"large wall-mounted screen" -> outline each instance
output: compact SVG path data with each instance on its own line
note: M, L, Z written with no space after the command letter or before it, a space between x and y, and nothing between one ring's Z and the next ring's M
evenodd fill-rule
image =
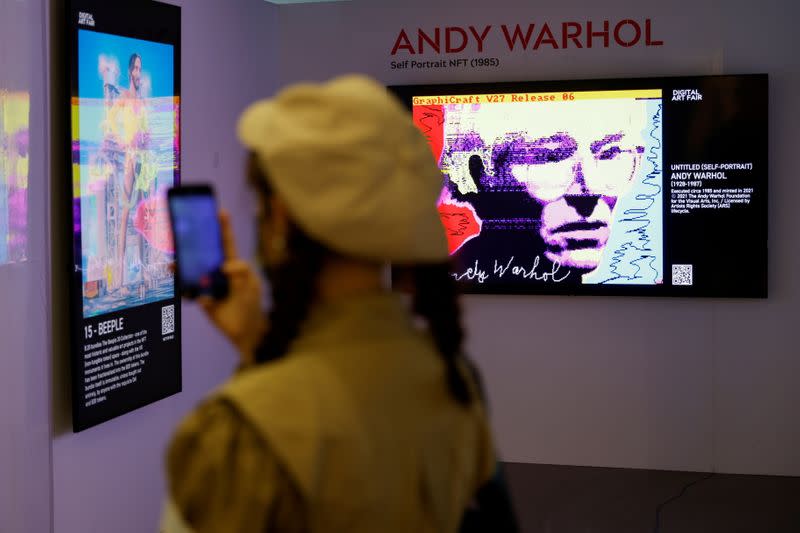
M475 293L513 293L765 297L767 293L767 75L411 86L390 88L411 108L415 123L425 135L445 179L439 205L454 265L452 274L464 291Z
M70 105L71 234L73 245L71 301L73 349L73 425L78 431L180 391L181 385L179 321L180 307L171 266L174 252L165 192L180 180L180 7L148 1L73 0L70 6L69 34L72 53L68 59L71 92Z

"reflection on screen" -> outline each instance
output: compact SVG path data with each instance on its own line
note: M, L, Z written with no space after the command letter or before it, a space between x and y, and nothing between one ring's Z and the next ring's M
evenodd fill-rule
M221 247L216 244L221 241L217 211L213 197L203 196L186 196L172 199L172 205L176 238L179 245L179 253L178 262L181 277L185 283L205 288L210 284L209 274L218 269L223 261Z
M481 283L513 279L515 283L560 282L575 284L602 284L653 285L663 283L663 256L661 90L636 90L628 91L592 91L561 93L497 94L413 97L415 125L425 134L447 182L439 201L439 209L457 270L453 277ZM483 279L473 279L487 264L488 268Z
M74 230L81 243L84 317L95 316L174 297L174 278L169 267L174 252L165 191L176 183L178 174L178 98L174 95L174 46L80 29L78 37L78 100L73 102L73 165L75 208L79 213Z
M24 92L8 92L0 89L0 265L25 260L27 251L27 195L29 171L29 122L30 100L29 94Z

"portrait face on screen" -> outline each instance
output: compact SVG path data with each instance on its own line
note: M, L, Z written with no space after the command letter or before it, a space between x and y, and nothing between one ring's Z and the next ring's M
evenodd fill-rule
M613 211L619 197L627 193L639 167L644 148L640 133L642 125L641 105L615 105L589 111L576 103L565 103L558 107L551 103L549 108L518 114L520 128L500 134L493 140L490 163L499 182L517 182L539 207L538 233L544 244L543 253L547 260L588 272L597 268L610 235ZM493 178L485 177L488 183Z
M640 256L631 258L632 272L645 260L652 271L647 274L648 283L660 283L660 258L661 238L660 99L602 93L590 93L571 101L447 103L440 106L428 106L415 112L415 120L431 141L431 126L441 122L441 151L433 149L448 183L440 200L440 212L451 235L459 234L457 240L451 239L451 252L457 264L469 265L481 260L490 268L510 257L554 265L571 273L571 283L605 283L616 279L640 281L637 273L628 275L615 266L616 270L601 268L613 254L624 255L635 243L624 244L624 233L634 229L640 238ZM611 239L620 219L630 221L624 212L636 209L639 228L626 227L618 231L618 239ZM455 216L462 227L453 224ZM619 212L620 201L626 206Z
M141 57L138 53L135 53L130 56L129 63L129 78L131 91L137 95L141 95L142 60Z

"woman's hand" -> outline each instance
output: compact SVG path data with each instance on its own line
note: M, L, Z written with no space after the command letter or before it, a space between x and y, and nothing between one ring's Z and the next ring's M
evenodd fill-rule
M228 279L229 291L226 299L218 300L207 297L198 298L198 302L216 327L226 335L239 350L242 364L247 365L254 363L255 351L266 330L266 319L262 305L263 286L261 278L251 265L238 256L229 216L224 210L219 213L225 259L222 270Z

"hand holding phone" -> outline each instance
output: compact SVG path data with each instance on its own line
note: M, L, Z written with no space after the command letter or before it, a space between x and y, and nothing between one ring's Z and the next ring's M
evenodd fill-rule
M176 246L176 271L181 289L185 294L196 297L211 321L239 350L242 364L251 364L254 360L254 352L266 329L266 319L262 304L263 290L261 278L249 263L239 258L228 215L223 211L218 211L210 186L193 186L170 190L169 195ZM207 278L212 285L204 287L203 272L217 273ZM192 215L184 213L193 206L199 210ZM213 285L220 276L225 288ZM187 226L180 226L180 220L187 221ZM188 222L193 216L201 220Z

